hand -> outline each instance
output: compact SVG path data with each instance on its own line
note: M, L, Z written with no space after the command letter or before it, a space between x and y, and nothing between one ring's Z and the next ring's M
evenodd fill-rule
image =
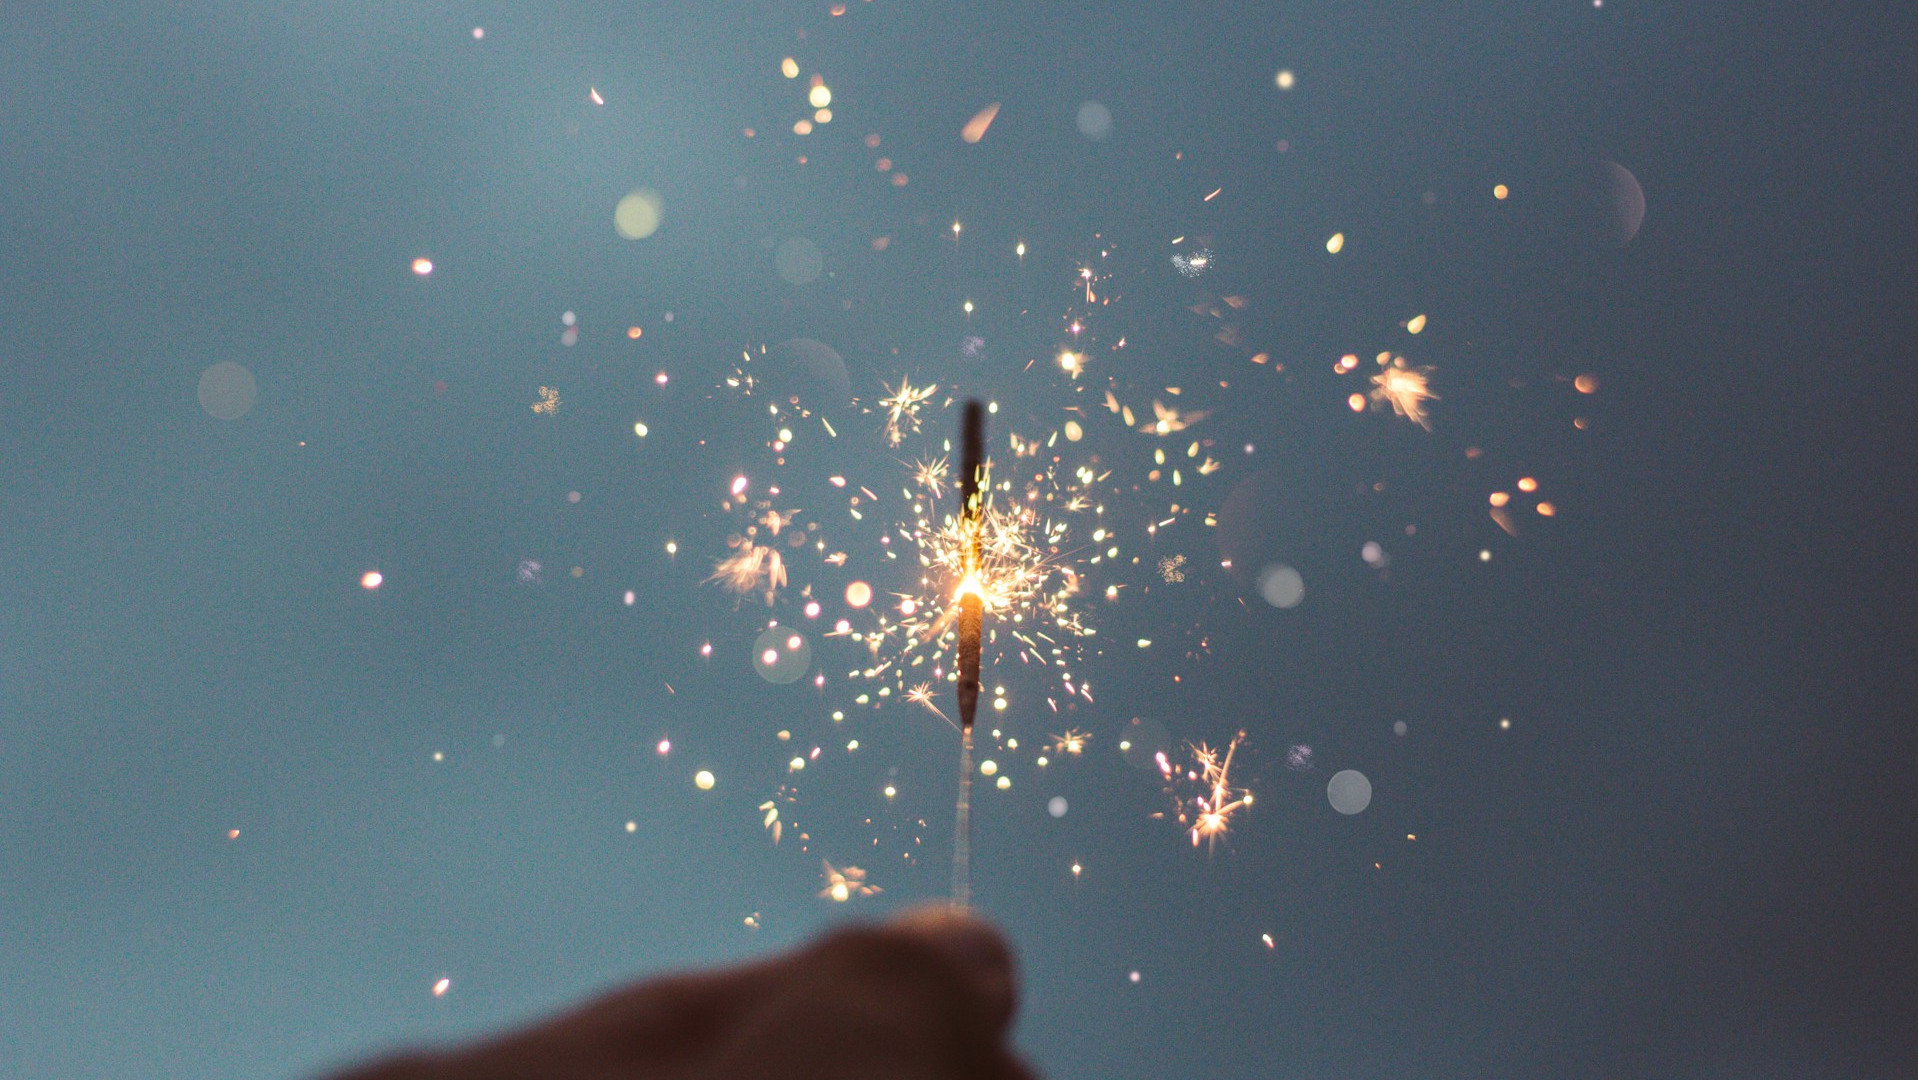
M1031 1080L1032 1075L1003 1042L1017 1003L1010 949L990 926L964 915L927 907L886 925L843 929L798 952L736 969L669 976L631 986L519 1033L469 1049L400 1058L347 1074L337 1080L613 1080L626 1077L668 1080Z

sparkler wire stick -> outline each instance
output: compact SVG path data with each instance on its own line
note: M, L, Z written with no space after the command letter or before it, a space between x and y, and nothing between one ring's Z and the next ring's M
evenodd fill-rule
M982 559L982 543L984 496L980 489L984 468L984 410L976 399L966 404L962 429L961 520L965 540L961 581L958 591L957 693L961 735L960 782L955 814L955 835L952 903L955 908L966 908L970 900L970 803L973 729L980 688L983 600L978 574Z

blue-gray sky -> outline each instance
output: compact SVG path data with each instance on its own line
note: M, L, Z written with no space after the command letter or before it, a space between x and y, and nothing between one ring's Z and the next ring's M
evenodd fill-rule
M763 683L748 650L769 617L804 626L795 595L771 610L701 583L742 518L719 510L731 476L781 483L850 555L844 570L794 561L837 617L841 582L893 573L830 474L890 496L904 474L869 413L829 400L840 438L807 428L775 468L760 404L720 386L742 352L803 336L838 350L863 405L902 376L999 401L995 433L1056 429L1078 392L1125 553L1096 568L1075 673L1099 693L1055 718L1045 678L1006 658L1009 791L980 791L974 894L1020 948L1029 992L1018 1042L1053 1077L1895 1077L1918 1068L1904 906L1915 882L1908 547L1915 476L1903 446L1915 224L1912 16L1757 4L1717 13L1626 1L1474 5L909 5L890 0L736 5L203 2L28 4L0 7L0 787L0 1074L22 1077L306 1077L386 1048L491 1032L635 975L756 955L945 892L954 739L924 710L853 707L855 650L808 627L828 688ZM1185 741L1249 736L1241 767L1258 801L1212 851L1185 841L1156 782L1114 748L1134 715ZM1156 439L1109 423L1103 389L1141 408L1178 385L1225 469L1176 492L1144 477ZM1301 568L1306 600L1276 611L1198 519L1238 493L1254 538ZM1432 430L1347 403L1383 349L1433 369ZM810 745L825 748L786 812L820 834L772 845L757 810ZM225 361L254 373L258 400L234 421L201 407L201 373ZM822 857L863 866L885 892L840 906L819 897ZM1620 244L1605 161L1643 185L1644 225ZM612 210L634 188L658 192L659 232L622 240ZM1371 778L1374 802L1350 818L1327 805L1326 778L1349 767ZM1076 385L1051 364L1076 316L1102 345ZM1033 748L1069 723L1095 735L1084 758L1037 768ZM819 248L824 275L793 285L774 254L796 236ZM812 74L832 88L832 121L795 135ZM1186 279L1168 258L1202 243L1216 266ZM1486 513L1499 489L1524 513L1510 537ZM1158 537L1141 529L1173 500L1196 512ZM959 128L990 101L1003 107L976 146ZM1107 305L1085 305L1074 275L1096 264ZM1080 131L1087 101L1111 116L1102 139ZM1188 557L1184 583L1154 572L1168 555Z

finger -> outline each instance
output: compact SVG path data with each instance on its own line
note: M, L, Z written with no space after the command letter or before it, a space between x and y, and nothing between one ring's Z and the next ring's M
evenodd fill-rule
M1025 1080L1031 1075L1004 1048L1004 1034L1015 1009L1015 978L1010 948L990 925L946 909L921 909L888 925L845 928L792 955L720 972L670 976L611 993L569 1014L439 1062L461 1080L614 1075L635 1068L640 1076L712 1079L735 1076L774 1080L955 1077Z
M1009 1026L1017 1009L1017 975L1013 954L1004 937L989 924L963 911L944 905L917 907L896 918L890 926L917 935L941 950L970 977L986 1009L991 1029L997 1034Z
M697 1059L719 1043L731 1038L741 1019L768 995L780 993L791 960L783 957L713 973L686 973L656 978L606 994L584 1006L488 1048L507 1056L536 1058L562 1047L579 1047L583 1056L599 1059L671 1061Z
M968 921L916 919L907 925L867 926L840 930L791 958L778 974L780 986L762 986L754 1009L741 1017L733 1038L719 1048L696 1075L809 1078L925 1078L1023 1078L1027 1075L1003 1048L1003 1034L1011 1003L1010 955L995 933Z

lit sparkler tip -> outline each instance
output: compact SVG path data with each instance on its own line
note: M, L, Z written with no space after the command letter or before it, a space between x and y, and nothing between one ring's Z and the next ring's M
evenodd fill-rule
M976 587L970 591L963 591L959 597L958 636L958 658L959 676L957 686L958 703L962 730L968 730L973 726L980 692L979 678L982 631L983 599Z
M985 410L978 400L966 403L962 430L961 533L964 543L960 561L964 571L958 596L957 689L961 734L960 787L955 813L953 905L962 910L969 905L970 802L972 733L979 695L983 612L983 589L978 575L983 561L982 538L985 498L981 488L984 460Z
M967 549L962 555L965 572L956 598L958 605L958 699L962 732L970 729L975 717L979 692L979 679L983 613L983 587L978 571L982 561L981 527L984 509L980 478L984 470L984 408L976 399L966 404L962 431L961 518L966 535Z

